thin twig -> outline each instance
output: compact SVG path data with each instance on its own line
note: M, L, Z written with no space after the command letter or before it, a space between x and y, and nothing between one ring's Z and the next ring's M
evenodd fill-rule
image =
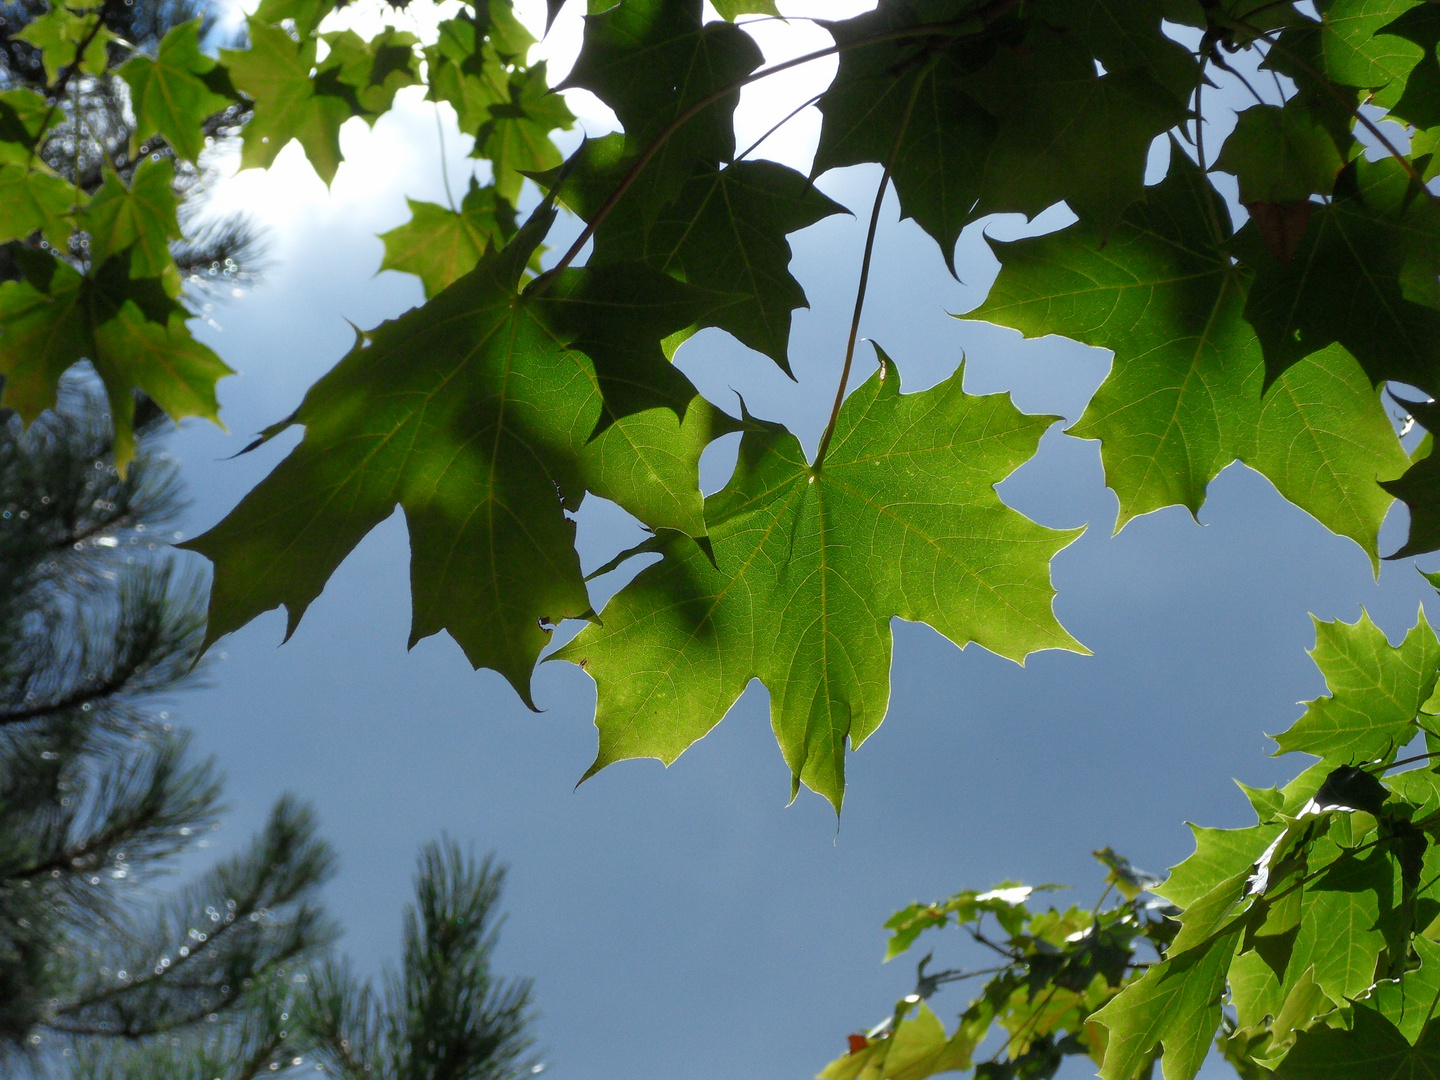
M1384 772L1405 765L1428 760L1436 757L1440 757L1440 751L1435 751L1399 760L1387 765L1382 765L1378 766L1378 772Z
M449 179L442 119L438 100L435 104L435 118L436 122L443 182L448 204L452 212L456 212L457 208L453 196Z
M819 473L837 425L852 367L858 332L868 281L879 218L885 193L890 181L893 164L898 155L926 73L922 70L917 77L883 171L870 217L857 291L841 374L831 412L817 449L811 475Z
M821 91L797 107L775 124L743 151L735 156L734 161L738 162L746 158L771 137L782 127L797 116L803 111L819 101L827 91Z

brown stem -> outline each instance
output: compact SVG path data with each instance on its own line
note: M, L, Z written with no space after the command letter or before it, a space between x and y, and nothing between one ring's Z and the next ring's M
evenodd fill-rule
M918 74L890 152L887 157L870 216L860 275L841 375L830 415L818 446L812 469L812 475L818 474L825 458L838 421L852 367L864 301L866 295L879 217L894 162L897 157L925 76L923 71Z

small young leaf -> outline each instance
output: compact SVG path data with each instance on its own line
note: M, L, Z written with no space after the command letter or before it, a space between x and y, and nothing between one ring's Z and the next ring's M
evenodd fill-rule
M489 245L500 246L515 232L515 215L511 205L498 197L493 186L481 187L473 176L459 212L437 204L407 199L412 216L410 221L381 235L386 251L380 268L415 274L420 277L427 297L432 297L475 267Z

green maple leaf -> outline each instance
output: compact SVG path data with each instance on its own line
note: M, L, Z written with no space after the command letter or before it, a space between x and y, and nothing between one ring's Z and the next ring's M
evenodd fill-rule
M459 17L439 23L436 42L424 50L427 63L429 87L427 97L432 100L449 102L456 110L458 124L462 131L473 133L489 119L489 106L508 101L508 74L504 63L495 50L486 40L484 30L468 13L462 11Z
M1196 850L1190 857L1171 869L1169 876L1155 891L1178 906L1188 908L1229 878L1251 868L1269 846L1284 830L1284 825L1269 823L1242 829L1215 829L1190 825L1196 844Z
M763 60L758 45L740 29L725 22L702 24L701 0L628 0L624 4L586 19L583 48L563 85L587 88L613 109L625 130L627 153L637 155L690 108L754 71ZM735 150L732 116L740 97L738 88L678 126L646 166L643 188L655 211L676 197L697 163L729 162Z
M517 202L523 181L527 175L555 168L561 164L562 155L550 138L550 131L571 129L574 119L562 96L549 90L545 64L541 62L526 70L512 73L507 81L508 100L487 105L489 117L478 129L472 156L491 160L495 186L501 195L512 203Z
M1343 158L1348 160L1353 154L1356 143L1353 131L1355 120L1353 110L1360 105L1361 90L1338 84L1325 77L1328 31L1322 24L1308 18L1295 18L1291 13L1276 41L1260 64L1263 69L1283 74L1295 84L1294 107L1302 107L1319 118L1335 142Z
M314 170L329 185L341 161L338 130L345 121L362 111L352 89L334 78L322 82L313 76L318 40L312 37L295 42L284 31L253 17L248 20L250 49L221 51L235 86L254 101L254 113L243 129L241 168L269 167L282 148L294 139L300 142Z
M107 43L116 39L116 35L103 25L94 33L95 22L100 16L98 11L80 15L58 3L26 25L12 37L40 49L47 83L55 84L62 70L79 61L78 70L91 75L101 75L105 70L108 62ZM83 56L76 57L82 43L86 47Z
M1236 125L1216 160L1213 168L1234 174L1238 178L1241 202L1289 203L1307 200L1312 193L1329 195L1343 163L1332 138L1315 115L1302 107L1257 105L1240 112Z
M775 0L714 0L714 5L718 14L726 20L733 21L741 14L762 14L776 16L781 15L775 4Z
M1008 243L991 242L1003 267L983 306L968 315L1014 328L1031 337L1055 332L1115 352L1114 368L1069 433L1100 440L1107 483L1119 497L1117 529L1136 516L1176 503L1198 512L1211 479L1238 457L1271 479L1282 493L1340 535L1350 536L1375 560L1378 532L1391 500L1375 479L1400 476L1408 462L1369 380L1339 348L1315 355L1264 391L1261 342L1243 317L1247 280L1221 243L1227 235L1223 211L1198 168L1176 147L1168 178L1132 207L1107 239L1085 223L1045 236Z
M965 88L963 79L987 60L995 45L987 38L916 42L891 40L857 45L863 39L900 31L929 21L910 5L891 3L847 21L825 24L837 43L848 47L839 55L837 75L817 105L824 119L812 171L815 176L831 169L863 163L891 161L891 175L903 215L916 221L938 244L953 275L955 245L962 228L972 220L980 192L986 154L994 140L998 123Z
M1418 1042L1431 1016L1431 1006L1440 996L1440 945L1418 934L1411 938L1411 946L1420 961L1420 967L1406 971L1400 979L1382 980L1376 986L1371 1003L1412 1044Z
M1322 6L1325 73L1333 82L1346 86L1375 91L1374 101L1385 108L1393 104L1404 84L1405 78L1423 56L1421 48L1405 38L1379 32L1408 11L1422 4L1424 0L1335 0Z
M1165 1080L1192 1080L1203 1062L1221 1018L1221 999L1226 983L1226 976L1241 933L1238 925L1196 947L1149 968L1144 975L1088 1019L1106 1028L1109 1034L1099 1075L1105 1080L1130 1080L1153 1059L1156 1049L1163 1045Z
M1440 126L1440 60L1437 56L1437 49L1440 45L1440 14L1433 4L1422 3L1402 13L1399 18L1383 27L1377 34L1398 36L1412 43L1421 50L1421 57L1406 77L1404 88L1390 109L1390 115L1421 129L1434 129ZM1418 156L1419 150L1412 141L1412 156Z
M574 271L539 298L517 296L516 282L554 212L539 215L510 247L484 257L475 269L424 305L371 331L309 392L296 414L265 432L266 439L293 423L306 428L301 444L216 527L189 544L216 563L208 632L212 640L276 606L286 606L291 632L336 567L367 532L402 506L412 544L412 642L446 629L476 666L492 667L506 677L528 704L531 670L555 623L590 614L569 517L589 488L656 524L704 532L697 475L699 453L720 424L704 401L693 402L682 422L667 410L617 421L591 439L603 406L592 360L569 344L589 322L606 317L604 275L644 274L640 270ZM649 277L636 292L674 286L658 319L682 326L694 317L695 302L679 283Z
M830 1064L818 1076L818 1080L854 1080L858 1077L883 1077L887 1080L922 1080L938 1073L968 1069L978 1040L972 1030L963 1024L953 1037L946 1034L943 1023L923 1001L918 1008L916 1016L903 1019L893 1034L872 1041L860 1051L843 1056Z
M808 306L805 293L788 269L792 253L785 236L845 209L819 192L802 174L771 161L745 161L720 169L702 164L683 187L677 200L656 215L636 206L638 196L627 197L597 231L591 265L636 260L702 288L734 297L734 301L716 309L707 324L726 330L744 344L771 357L789 375L788 347L793 309ZM623 136L614 135L586 143L577 168L568 171L559 193L567 205L589 220L632 163L623 153Z
M1382 483L1386 491L1405 502L1409 511L1409 531L1406 544L1389 558L1403 558L1440 548L1440 459L1422 442L1421 449L1426 450L1400 478ZM1440 428L1440 408L1432 403L1401 400L1402 405L1430 432ZM1433 438L1427 433L1426 442Z
M1294 362L1336 341L1353 354L1373 381L1399 380L1433 393L1440 390L1440 297L1437 293L1435 252L1440 249L1440 212L1426 194L1415 191L1399 165L1390 159L1373 162L1355 161L1340 174L1333 201L1315 211L1305 235L1287 264L1250 245L1245 257L1257 267L1246 305L1245 316L1255 327L1263 348L1268 379L1275 378Z
M311 36L324 18L336 7L335 0L261 0L254 17L270 25L277 25L286 20L293 20L297 34L302 37Z
M1440 1074L1440 1019L1431 1020L1413 1044L1383 1015L1363 1005L1356 1005L1352 1013L1353 1023L1349 1030L1320 1025L1299 1035L1295 1046L1275 1070L1276 1080L1438 1080Z
M1072 30L1108 72L1143 71L1157 84L1166 88L1179 105L1186 103L1197 85L1199 72L1194 54L1166 35L1162 26L1162 18L1173 18L1173 14L1151 0L1092 0L1086 3L1073 3L1068 0L1042 0L1036 6L1036 14L1050 24Z
M55 247L63 251L71 232L69 216L78 199L83 198L72 185L39 164L0 163L0 242L26 239L38 230Z
M366 41L351 29L322 35L330 50L319 71L322 76L333 74L334 78L352 89L361 109L360 115L372 126L379 116L389 110L398 90L421 82L416 70L417 55L414 46L419 42L415 35L386 26L375 38Z
M600 623L587 627L555 656L581 664L598 684L599 752L586 777L621 758L656 757L668 764L717 724L754 677L770 690L772 723L792 777L792 795L802 782L841 808L846 740L856 749L880 724L888 707L892 617L925 622L960 645L973 641L1012 660L1046 648L1082 649L1052 615L1048 561L1078 534L1039 526L1002 504L993 486L1031 456L1051 418L1020 415L1003 395L971 397L961 390L963 370L929 391L901 396L893 365L881 355L882 369L845 401L824 466L813 471L795 437L781 427L750 420L732 481L704 505L710 547L678 534L662 534L646 547L665 556L609 601Z
M195 163L205 146L205 133L201 125L206 118L227 108L233 100L223 92L223 70L200 50L201 19L194 19L171 28L161 40L155 58L137 54L122 66L118 73L129 86L136 123L131 142L136 146L158 133L180 157Z
M1374 984L1377 962L1386 945L1386 936L1380 925L1399 899L1398 876L1392 858L1383 850L1371 850L1350 858L1328 837L1311 844L1309 867L1325 866L1327 856L1334 861L1303 888L1300 922L1286 971L1287 983L1313 968L1312 979L1337 1006L1363 994Z
M113 172L106 171L103 184L78 216L78 223L90 236L90 258L97 264L126 249L130 250L130 274L137 278L158 278L173 266L168 242L181 236L176 211L173 162L168 159L157 161L147 157L136 169L129 187Z
M1308 703L1307 711L1289 730L1275 737L1281 752L1297 751L1314 754L1333 764L1355 764L1377 758L1408 743L1415 730L1415 719L1435 689L1440 655L1440 642L1425 620L1423 611L1399 647L1392 646L1365 612L1355 624L1316 621L1316 644L1311 653L1332 694Z
M472 176L469 189L458 211L437 204L406 199L412 214L410 221L381 235L386 251L380 268L415 274L421 278L428 299L474 268L488 247L500 247L515 231L514 211L510 204L498 197L493 186L481 186Z
M18 88L0 92L0 164L11 164L29 166L35 163L35 149L38 136L51 116L51 110L43 95L27 88Z
M122 256L108 260L93 276L83 277L65 263L47 257L38 264L45 269L25 279L0 284L0 319L7 331L0 339L0 371L5 377L3 402L28 422L55 403L59 378L73 364L89 359L105 385L115 428L115 461L122 470L134 454L133 434L134 390L142 390L175 420L188 416L218 417L214 383L231 371L212 351L192 338L185 324L186 313L167 296L158 280L129 278L129 260Z
M961 81L973 97L995 113L1000 125L985 163L975 215L1016 211L1031 216L1062 200L1082 219L1107 235L1129 205L1141 197L1149 147L1156 137L1186 119L1187 109L1141 69L1098 75L1091 57L1060 34L1037 25L1019 48L1000 47L987 65Z

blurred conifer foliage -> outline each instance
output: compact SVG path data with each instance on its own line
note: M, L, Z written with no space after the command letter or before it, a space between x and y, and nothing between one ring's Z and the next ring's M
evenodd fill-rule
M310 812L291 798L281 799L250 846L157 902L149 886L184 853L195 849L219 821L221 786L213 762L197 759L159 704L189 676L204 633L204 581L182 571L168 542L181 494L172 462L144 447L123 480L114 467L109 423L97 395L77 383L65 389L63 406L23 433L18 418L8 415L0 432L0 1038L1 1072L71 1060L105 1065L97 1075L193 1075L155 1068L160 1057L229 1061L229 1075L247 1075L291 1056L284 1016L296 966L332 941L337 931L318 903L317 891L335 865ZM138 1074L129 1062L151 1062Z
M178 889L155 889L157 880L198 849L220 820L221 783L213 762L189 753L189 735L170 722L164 699L190 680L204 632L205 587L169 545L182 496L174 464L153 445L159 411L141 402L138 454L123 479L114 465L112 436L102 397L87 383L68 379L58 408L24 431L14 414L0 415L0 1076L53 1075L109 1080L239 1078L299 1071L351 1078L505 1080L533 1069L530 983L496 978L490 971L505 869L488 858L478 862L449 841L424 848L416 877L416 901L405 917L403 961L377 994L329 951L339 931L317 896L336 864L311 811L290 796L280 799L252 843Z

